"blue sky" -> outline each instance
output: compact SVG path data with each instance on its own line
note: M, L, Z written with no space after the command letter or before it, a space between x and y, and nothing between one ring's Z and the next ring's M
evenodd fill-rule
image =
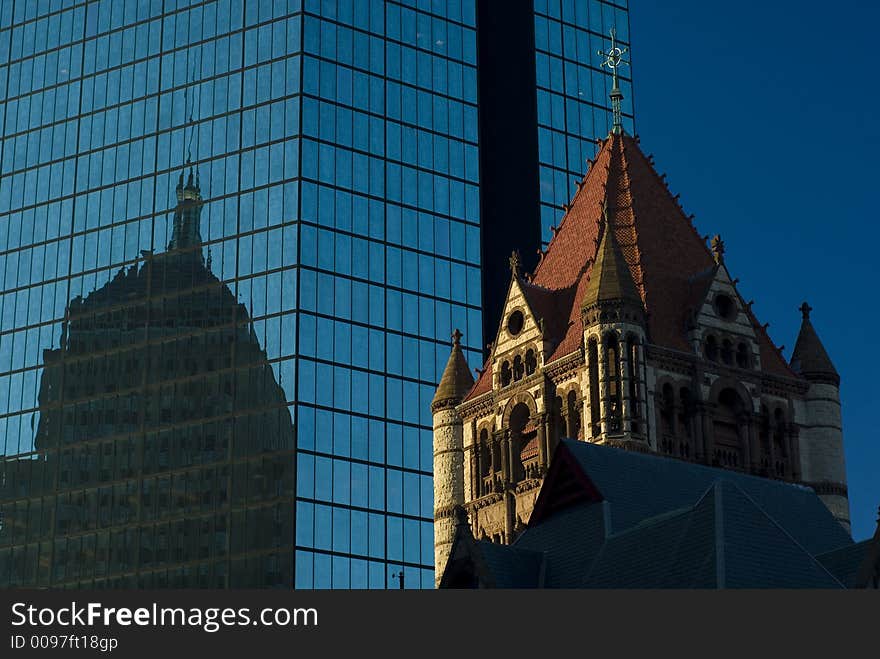
M695 213L697 228L704 234L721 233L726 245L726 262L745 299L753 299L758 320L770 323L769 334L790 358L800 324L799 304L806 299L814 309L811 319L842 378L843 421L853 534L858 541L874 533L880 499L880 435L875 414L880 407L876 379L880 373L878 346L880 267L876 250L880 247L880 93L877 74L876 29L880 22L880 3L849 0L835 2L663 0L630 0L636 130L646 153L654 153L658 171L667 174L672 193L680 193L685 211Z

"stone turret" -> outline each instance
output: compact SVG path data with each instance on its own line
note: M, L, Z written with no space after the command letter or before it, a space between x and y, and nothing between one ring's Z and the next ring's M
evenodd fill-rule
M802 324L791 358L791 368L811 384L803 402L805 422L800 430L800 450L803 481L814 488L835 516L846 529L850 531L850 519L842 431L841 408L839 393L840 377L816 332L810 319L811 308L805 301L800 309L803 316Z
M644 365L645 315L642 300L616 235L617 229L610 218L606 200L603 212L602 232L586 289L581 304L588 369L584 373L585 380L581 389L589 394L584 409L586 435L593 441L610 441L614 443L646 442Z
M433 426L434 519L435 569L435 583L439 583L450 552L455 535L455 508L465 503L464 484L463 422L455 408L474 385L474 381L460 345L462 333L456 329L453 335L452 351L432 402Z

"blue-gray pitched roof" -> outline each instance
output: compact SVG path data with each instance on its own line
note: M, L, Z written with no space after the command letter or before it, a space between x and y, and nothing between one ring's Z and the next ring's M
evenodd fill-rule
M525 550L511 546L497 544L487 540L480 540L475 544L494 580L494 588L533 588L540 587L541 570L544 559L543 553Z
M738 485L728 480L715 481L693 507L652 518L608 538L583 585L587 587L666 588L838 588L843 587L822 565L755 504Z
M494 587L619 588L840 588L850 586L871 541L856 545L810 488L666 458L564 439L542 488L530 524L511 547L483 541L468 544L480 555L471 558L490 574L480 582ZM585 496L573 496L573 488L582 488Z
M546 556L545 587L568 587L581 582L605 540L607 507L602 504L581 503L559 511L541 524L528 528L514 543L514 547L535 552L543 552Z
M852 539L810 488L722 469L705 466L651 454L640 453L573 440L563 440L563 444L578 462L584 472L611 506L611 528L614 533L629 528L643 520L674 510L693 506L716 480L726 480L737 485L760 508L813 556L852 544Z
M833 575L847 587L854 587L860 569L872 544L872 540L868 539L860 542L851 544L820 555L816 557Z

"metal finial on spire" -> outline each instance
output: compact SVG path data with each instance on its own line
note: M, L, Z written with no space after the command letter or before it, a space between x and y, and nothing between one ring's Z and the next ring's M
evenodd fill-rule
M805 300L799 309L802 314L804 320L809 319L812 308Z
M613 126L612 133L617 134L623 133L622 122L621 103L623 96L618 83L618 73L617 69L622 65L629 65L629 61L622 58L628 51L628 47L620 48L616 42L616 31L614 27L610 28L611 46L607 52L597 51L597 54L605 58L601 65L610 69L612 73L613 85L610 94L610 98L612 103L613 119Z
M711 249L714 259L717 264L721 264L723 261L723 257L725 250L724 242L721 238L720 234L716 234L711 241Z
M521 260L518 251L514 250L509 258L509 263L511 271L514 277L519 277L520 275Z

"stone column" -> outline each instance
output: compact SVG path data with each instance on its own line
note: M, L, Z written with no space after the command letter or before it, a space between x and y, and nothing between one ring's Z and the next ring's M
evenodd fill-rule
M537 435L539 472L543 475L549 463L551 454L548 442L547 424L548 416L546 413L540 413L538 421L538 428Z
M692 425L693 433L693 456L695 461L699 462L704 460L705 451L702 421L702 404L696 400L693 404L693 416L690 421Z
M629 370L628 366L629 358L628 343L624 337L618 338L618 353L617 357L618 367L620 374L620 388L619 395L621 403L621 431L626 435L631 435L632 407L630 397L630 393Z
M505 544L509 544L514 540L516 521L516 499L513 491L507 490L504 494L505 518L504 534L505 538Z
M709 465L713 465L714 455L714 441L712 425L712 406L708 403L703 403L700 408L700 414L703 438L704 456L705 463Z
M607 435L609 428L609 416L607 371L606 364L606 346L601 338L597 341L598 378L600 421L600 435Z
M474 442L471 447L470 455L471 473L471 488L470 499L472 500L479 497L480 468L479 461L479 449L478 438L474 437Z
M509 449L510 443L509 430L504 430L500 442L501 464L501 475L503 483L506 487L511 481L511 469Z
M742 448L742 453L743 461L742 466L744 471L750 472L751 468L751 445L750 418L749 414L745 412L737 416L737 427L740 444Z
M750 468L751 472L756 474L760 473L760 449L758 435L758 417L751 413L748 418L748 439L750 450Z
M792 470L792 480L797 482L801 480L800 457L800 442L799 433L800 429L798 425L794 423L790 423L790 450Z

